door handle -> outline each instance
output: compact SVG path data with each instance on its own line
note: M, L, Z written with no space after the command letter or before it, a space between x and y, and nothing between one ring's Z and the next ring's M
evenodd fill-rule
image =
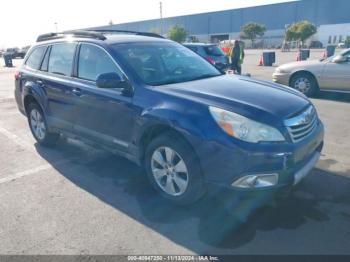
M83 95L81 93L81 89L79 88L74 88L72 91L74 95L79 96Z

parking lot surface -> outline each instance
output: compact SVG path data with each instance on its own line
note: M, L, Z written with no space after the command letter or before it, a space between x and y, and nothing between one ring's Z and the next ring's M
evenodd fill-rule
M13 96L13 77L15 68L7 69L0 66L0 254L278 254L350 254L350 163L349 159L350 145L350 95L322 92L318 98L312 99L326 128L325 147L318 165L298 188L283 201L255 209L264 199L239 199L234 195L225 193L208 196L192 206L186 207L175 206L162 199L149 185L142 170L127 160L72 140L63 140L54 148L47 148L37 145L31 134L25 117L18 112ZM243 71L257 78L270 80L274 68L257 67L261 51L247 50ZM295 59L295 52L277 54L277 64ZM322 57L322 51L313 51L312 57ZM22 60L15 60L15 65L19 65Z

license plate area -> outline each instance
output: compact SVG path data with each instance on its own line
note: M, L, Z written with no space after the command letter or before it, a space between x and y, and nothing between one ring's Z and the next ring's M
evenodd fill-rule
M311 141L306 145L297 151L294 156L294 163L297 164L301 162L309 157L313 154L314 154L316 150L320 145L322 141L322 137L320 134L317 138Z
M300 170L295 173L294 178L294 185L297 185L303 178L307 176L314 167L318 161L320 157L320 153L318 152L316 152L312 157Z

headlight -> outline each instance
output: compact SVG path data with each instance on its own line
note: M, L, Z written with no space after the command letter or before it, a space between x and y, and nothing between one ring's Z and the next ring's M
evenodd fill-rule
M274 71L277 73L288 73L288 71L284 69L283 69L280 67L279 67Z
M235 113L218 108L214 107L209 107L210 112L214 119L221 128L229 135L236 138L244 141L253 143L257 143L261 141L275 141L273 142L281 141L285 141L285 139L281 133L275 128L265 124L257 122Z

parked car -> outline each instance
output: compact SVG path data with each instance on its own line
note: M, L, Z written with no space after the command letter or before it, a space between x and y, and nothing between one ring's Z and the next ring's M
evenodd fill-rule
M336 46L339 48L346 48L346 44L344 43L340 43Z
M214 44L194 43L184 43L183 45L190 49L204 58L209 62L217 67L219 70L224 71L228 69L229 67L229 60L228 58L218 46Z
M343 51L338 55L333 56L326 59L311 61L304 61L285 64L277 68L273 75L273 81L282 84L290 86L308 96L312 96L316 94L319 89L343 91L350 92L350 49L348 49Z
M324 129L313 105L306 97L294 90L278 85L241 76L224 75L215 67L187 48L169 40L150 36L146 33L122 34L84 31L67 34L48 34L39 37L36 45L31 48L22 66L15 75L15 96L19 110L27 117L31 132L39 144L53 146L62 135L79 139L97 147L101 147L123 156L145 168L148 179L161 195L177 204L189 204L200 198L206 191L218 186L227 188L236 192L271 192L290 189L308 174L318 160L323 146Z
M7 50L6 48L6 53L11 55L12 59L18 58L22 58L22 60L25 56L26 52L21 49L17 48L8 48Z

